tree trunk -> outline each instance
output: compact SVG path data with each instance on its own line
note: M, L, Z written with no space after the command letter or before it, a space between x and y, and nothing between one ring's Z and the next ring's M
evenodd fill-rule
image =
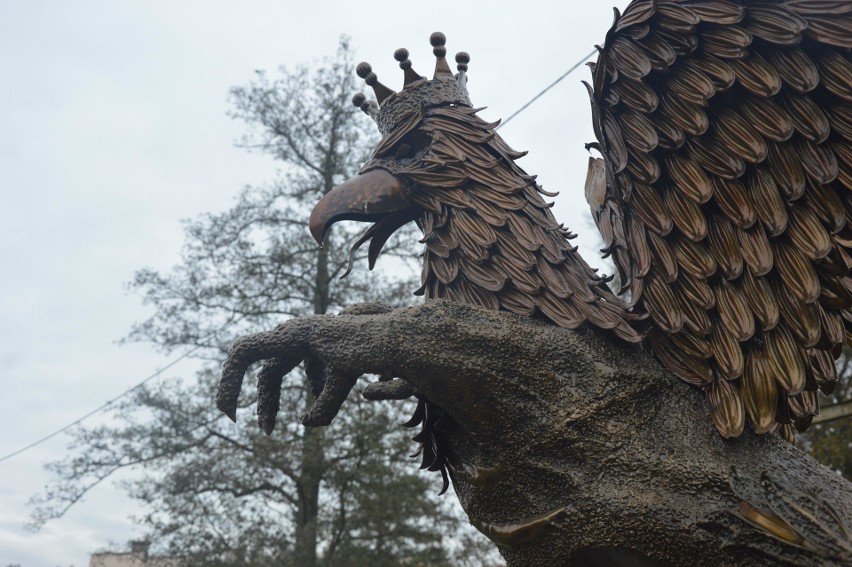
M317 563L317 550L319 494L324 463L323 430L318 428L308 428L304 433L302 445L302 457L298 491L298 504L295 533L294 565L301 567L315 567ZM308 394L309 402L313 398Z
M436 300L419 307L382 312L366 307L335 316L315 316L292 320L269 332L243 338L233 346L220 383L219 407L231 415L245 368L256 360L276 358L290 369L306 357L324 361L324 389L303 421L310 426L330 423L359 374L370 373L405 379L368 385L363 394L371 399L403 397L414 391L443 408L448 416L441 422L455 491L471 522L496 543L510 566L551 565L688 565L692 567L844 565L852 564L852 485L775 435L759 436L747 431L737 439L723 440L711 423L702 392L674 378L642 347L630 346L594 329L570 331L534 320ZM259 413L266 411L275 381L259 384Z
M298 494L295 527L294 565L301 567L317 567L318 518L320 486L325 466L324 433L321 429L309 429L304 432L302 443L302 456L298 487ZM329 290L328 247L317 249L316 274L314 280L314 313L320 315L325 314L329 303ZM308 410L315 401L307 383L305 389Z

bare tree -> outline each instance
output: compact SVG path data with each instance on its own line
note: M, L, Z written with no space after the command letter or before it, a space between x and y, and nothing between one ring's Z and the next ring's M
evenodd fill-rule
M129 287L153 307L153 315L133 329L128 340L153 342L167 352L190 347L205 364L193 384L159 383L138 388L112 411L109 424L74 431L71 455L48 465L56 480L34 503L37 524L61 515L91 488L121 470L136 470L122 486L131 496L149 506L141 521L151 539L201 565L397 565L404 560L439 565L476 561L477 543L471 539L458 559L451 562L446 533L457 530L457 514L436 499L436 483L406 466L412 445L398 409L368 403L355 395L335 428L306 430L295 422L284 422L267 438L247 418L234 427L210 407L219 365L227 347L238 334L262 328L282 318L325 313L356 301L379 300L393 304L410 301L411 278L359 273L341 281L349 251L340 245L353 235L332 236L321 249L312 240L305 225L310 205L358 168L376 138L371 125L351 106L350 97L356 89L349 45L343 40L336 56L316 67L285 70L274 80L259 72L253 84L232 90L233 115L253 128L240 144L273 155L282 166L281 179L267 186L245 188L231 209L186 222L186 239L181 262L168 272L141 269ZM293 417L307 411L314 399L302 378L284 381L279 406ZM400 263L417 254L410 237L387 245ZM251 405L250 395L239 404Z

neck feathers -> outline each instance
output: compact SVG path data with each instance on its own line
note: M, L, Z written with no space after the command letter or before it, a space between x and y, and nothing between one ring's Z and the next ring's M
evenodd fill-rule
M642 337L628 323L635 318L569 242L574 235L557 223L542 195L546 195L534 180L514 163L522 154L511 149L493 131L494 126L476 117L474 111L448 108L429 118L422 128L431 130L433 140L427 160L440 161L442 166L433 173L421 164L414 175L408 174L415 186L412 197L425 211L421 223L425 245L422 290L428 298L445 299L528 316L541 316L563 327L575 329L587 321L600 328L610 329L626 340L637 343Z

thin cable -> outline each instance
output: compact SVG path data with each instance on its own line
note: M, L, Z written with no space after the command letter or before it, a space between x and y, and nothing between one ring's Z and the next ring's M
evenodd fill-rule
M90 417L106 409L120 399L141 387L198 350L202 348L211 346L205 343L217 334L238 321L240 319L234 319L208 335L204 338L202 343L197 345L177 358L171 361L132 387L128 389L72 422L57 430L9 454L0 457L0 463L12 458L33 448L45 442L79 424Z
M594 55L597 53L597 50L593 50L585 56L570 68L568 70L519 109L502 122L497 128L498 129L506 125L511 120L531 105L543 95L552 88Z

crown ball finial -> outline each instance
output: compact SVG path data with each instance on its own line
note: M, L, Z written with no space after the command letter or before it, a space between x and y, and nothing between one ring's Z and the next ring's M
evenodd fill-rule
M443 76L447 76L452 77L453 75L445 58L446 54L446 36L440 32L433 32L430 37L430 43L433 47L433 53L437 59L434 76L436 78Z
M356 107L361 109L366 115L374 119L378 108L375 108L375 103L371 102L364 93L356 93L352 98L352 102Z
M409 54L408 50L404 48L399 48L394 53L395 60L399 62L399 66L404 72L404 88L407 88L421 79L420 75L415 72L412 68L412 63L409 58Z
M395 93L393 91L378 81L377 75L373 72L370 63L362 62L356 66L356 73L360 78L364 79L367 85L372 87L380 104L388 97Z
M457 64L457 68L459 72L466 72L468 69L468 64L470 61L470 55L466 52L460 52L455 55L455 60Z
M444 46L446 43L446 36L441 32L435 32L430 35L430 44L434 47Z
M370 64L366 62L362 62L357 65L356 69L356 73L360 78L365 79L372 72L372 68Z
M372 70L371 65L364 63L360 63L356 69L358 76L365 80L366 84L370 86L374 86L378 83L378 79L376 74Z
M409 54L408 50L404 48L399 48L394 53L394 59L399 62L399 67L405 71L411 69L412 64L409 58ZM406 78L406 82L408 82L407 77Z
M445 57L446 53L446 47L445 49L446 40L446 36L441 32L433 32L430 37L430 43L433 47L433 53L436 57L441 58Z
M443 33L439 32L434 32L430 37L430 43L433 47L433 53L436 57L440 58L446 56L446 37Z

